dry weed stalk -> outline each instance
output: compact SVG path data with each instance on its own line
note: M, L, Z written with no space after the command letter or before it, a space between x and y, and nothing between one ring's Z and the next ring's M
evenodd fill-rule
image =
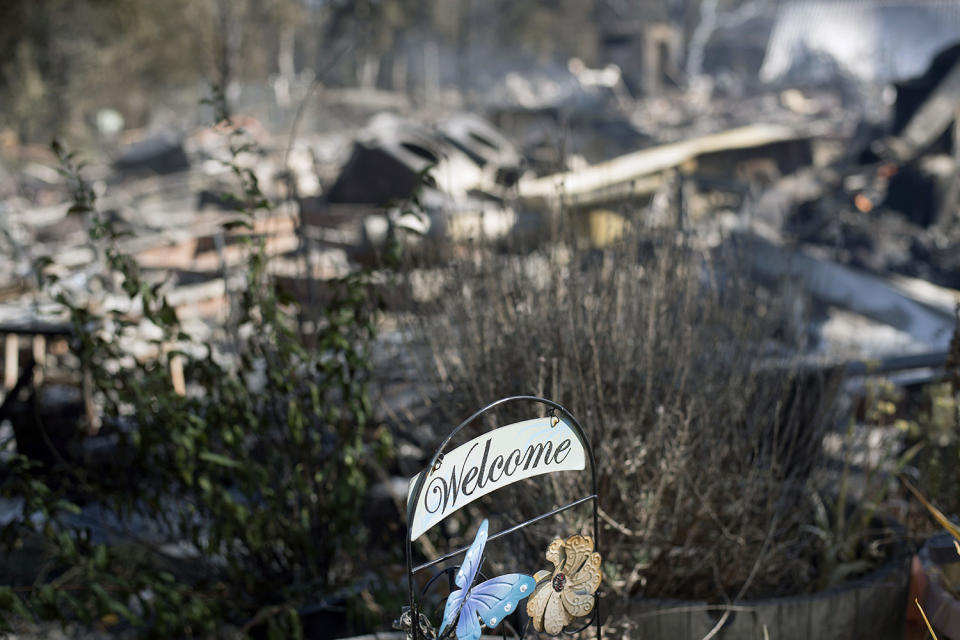
M812 582L815 540L801 528L810 518L803 491L810 472L820 459L822 434L831 426L835 381L783 367L760 367L757 363L791 349L792 321L783 302L739 275L735 259L699 252L674 236L633 237L606 251L578 250L565 242L520 257L475 247L470 257L449 265L444 296L421 312L417 335L425 342L451 423L497 397L526 393L546 396L567 405L588 429L599 460L607 583L622 596L676 597L717 602L802 591ZM539 492L520 492L511 504L517 515L541 512L555 497ZM567 491L577 474L556 476L551 491ZM531 553L545 542L528 536ZM531 417L503 412L501 420ZM572 530L587 523L572 520L567 525Z

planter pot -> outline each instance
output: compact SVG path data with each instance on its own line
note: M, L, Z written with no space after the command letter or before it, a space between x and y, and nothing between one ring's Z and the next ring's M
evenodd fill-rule
M901 546L884 565L870 573L829 590L817 593L737 603L724 625L714 637L720 640L769 638L779 640L835 639L852 640L902 640L906 614L906 602L910 580L911 558ZM635 626L631 631L631 636L652 640L700 639L710 632L723 613L723 607L710 607L707 603L640 599L628 605L628 617Z
M957 552L950 535L941 535L929 539L919 554L919 563L924 579L920 581L926 584L919 599L925 613L939 638L960 640L960 600L956 599L942 584L942 574L945 570L960 575L960 556Z

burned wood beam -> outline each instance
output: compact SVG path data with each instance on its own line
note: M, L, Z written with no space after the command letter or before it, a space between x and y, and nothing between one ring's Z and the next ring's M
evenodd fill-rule
M905 283L908 279L900 277L895 280L874 275L816 257L802 250L785 247L751 233L739 233L735 237L743 255L750 260L752 269L761 277L769 279L798 278L810 294L823 302L843 308L894 327L936 350L945 350L949 345L954 328L955 320L952 306L930 299L929 285L923 288L926 293L923 297L914 294Z
M152 244L134 251L139 266L150 268L188 270L197 271L216 271L225 266L230 267L242 264L247 260L249 250L242 240L252 238L264 238L266 254L273 255L293 251L299 244L293 219L289 215L255 219L251 229L241 229L225 232L218 226L211 229L196 229L196 235ZM217 247L217 237L222 237L225 243L220 251Z
M6 322L0 323L0 334L15 335L38 336L43 336L55 338L70 337L73 333L72 328L69 324L63 323L56 323L34 322L24 321L26 322Z
M17 278L11 281L0 283L0 301L15 299L30 290L30 286L25 278Z
M918 369L943 369L948 354L943 350L899 356L893 356L875 360L857 360L848 362L846 366L847 375L880 375Z
M956 64L944 78L922 106L916 111L899 136L893 136L877 142L874 151L884 160L901 164L909 162L914 159L935 141L955 119L960 102L960 64Z
M40 385L43 381L45 371L46 351L46 337L43 335L34 335L32 339L32 354L35 365L34 370L34 378L33 382L35 386Z
M593 206L614 201L652 195L662 182L662 175L665 171L687 164L693 164L699 157L722 152L763 148L779 143L809 138L791 128L777 125L757 124L638 151L587 167L581 170L564 172L531 180L522 180L518 187L519 198L526 206L536 209L560 206Z
M184 369L183 356L179 353L169 354L174 346L168 343L163 346L162 351L168 355L168 365L171 378L171 383L174 391L177 395L186 396L186 390Z
M19 335L12 333L5 334L4 365L4 387L9 390L13 388L17 382L19 367Z
M228 286L222 278L217 278L190 285L184 285L171 290L166 296L168 303L176 310L178 319L182 321L188 319L200 317L212 318L217 317L223 317L227 311L227 296Z
M87 368L83 369L81 386L82 392L84 411L87 424L87 434L91 436L96 435L99 431L101 424L94 397L95 390L92 372Z

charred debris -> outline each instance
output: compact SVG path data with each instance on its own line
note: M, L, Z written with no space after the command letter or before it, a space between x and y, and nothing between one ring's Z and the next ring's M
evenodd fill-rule
M281 204L248 229L223 229L234 214L223 196L225 139L210 127L179 135L142 135L121 145L111 159L91 165L86 172L101 195L100 209L126 231L122 247L166 290L186 331L208 343L220 338L234 280L243 260L242 237L264 238L272 273L305 304L323 304L323 283L371 260L397 224L415 228L422 245L464 246L484 238L514 249L547 240L559 227L600 251L632 227L677 228L708 251L733 246L749 262L758 282L790 282L814 317L808 358L846 362L853 372L882 371L908 382L939 376L953 330L960 273L957 161L960 148L956 118L960 110L960 44L944 48L920 75L897 83L886 121L851 108L848 90L787 88L744 93L671 89L669 76L677 64L671 32L653 29L635 42L611 30L608 46L661 53L657 67L624 74L616 65L594 70L575 59L561 78L509 75L470 112L450 99L426 109L393 92L325 89L308 98L312 120L335 126L304 127L296 136L276 135L252 116L237 119L261 150L245 158L268 194ZM0 262L0 333L3 343L1 423L19 425L35 388L42 388L49 410L84 415L94 431L96 409L68 347L71 329L37 285L33 265L40 256L51 256L61 282L100 308L111 308L111 292L98 281L83 214L67 212L64 182L44 148L15 148L16 173L0 174L0 246L9 259ZM148 358L156 351L146 319L128 348L133 357ZM17 438L21 447L46 455L25 429ZM401 216L412 194L418 193L420 216ZM413 299L430 297L429 286L411 295Z

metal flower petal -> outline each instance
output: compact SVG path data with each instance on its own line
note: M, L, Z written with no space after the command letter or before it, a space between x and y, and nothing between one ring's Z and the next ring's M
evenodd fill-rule
M548 546L545 556L554 566L553 572L541 571L536 574L537 586L527 603L527 611L535 629L556 636L576 618L588 615L593 609L595 601L594 594L602 581L601 555L594 551L594 540L587 536L573 535L566 540L556 539Z

